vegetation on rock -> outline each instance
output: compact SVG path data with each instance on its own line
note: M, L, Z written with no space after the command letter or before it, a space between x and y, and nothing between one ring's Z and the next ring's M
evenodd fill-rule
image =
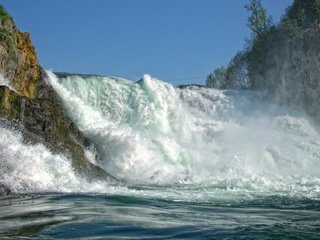
M222 89L229 88L237 89L246 88L266 91L268 97L280 103L286 103L298 105L314 117L320 118L317 108L320 102L320 11L320 0L294 0L293 4L287 9L286 13L278 24L272 24L271 19L267 14L265 9L259 0L252 0L246 7L250 14L248 20L248 26L252 31L251 39L247 43L246 49L241 52L241 58L235 57L226 69L220 68L207 76L207 87L217 87ZM219 73L221 69L224 70L223 84L219 75L213 73ZM237 59L238 64L234 65L234 59ZM232 70L235 74L227 74ZM244 84L239 87L239 82Z
M35 50L31 42L29 33L21 33L16 27L12 19L1 4L0 7L0 74L4 76L15 90L14 91L5 86L0 86L0 116L18 123L22 126L21 131L27 141L35 143L40 142L50 148L52 151L70 156L73 166L78 173L93 177L105 178L110 176L102 170L89 162L85 155L84 148L92 145L77 128L64 112L61 101L51 86L47 84L46 80L47 76L45 72L39 64Z
M3 77L10 81L11 84L19 94L33 99L36 95L37 84L39 79L40 69L36 53L28 33L21 33L16 27L11 16L7 12L1 4L0 7L0 70L3 75Z

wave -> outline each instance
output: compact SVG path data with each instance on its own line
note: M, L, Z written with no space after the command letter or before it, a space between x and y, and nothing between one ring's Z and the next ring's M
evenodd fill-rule
M0 147L0 185L6 186L8 188L14 193L39 192L108 192L112 186L106 188L109 184L101 182L92 183L76 175L73 170L70 159L65 156L52 153L51 151L42 144L34 144L27 142L23 139L22 135L18 128L10 124L4 119L2 119L0 129L1 134Z
M50 82L62 99L66 110L75 123L96 146L102 157L98 163L105 170L123 181L138 184L158 184L162 185L187 184L202 184L233 189L245 189L258 191L273 190L308 189L312 193L318 193L320 170L320 137L316 127L308 119L305 115L289 108L266 103L259 93L247 91L224 91L196 87L176 88L169 84L146 75L137 82L111 77L88 76L84 77L76 75L58 79L53 73L48 72Z
M62 78L56 77L52 72L48 72L49 81L61 98L68 114L88 139L94 143L101 157L94 162L120 180L120 182L87 181L73 171L70 159L66 156L53 153L41 144L34 145L23 140L20 131L5 120L0 120L0 184L9 187L14 193L33 192L86 192L112 194L124 194L156 197L176 200L195 201L199 199L211 199L221 195L236 198L232 193L289 194L320 198L320 137L316 125L311 122L306 115L291 108L267 103L260 93L248 91L223 91L192 86L181 89L147 75L137 82L111 77L69 75ZM89 159L93 153L88 152ZM162 185L170 187L161 188Z

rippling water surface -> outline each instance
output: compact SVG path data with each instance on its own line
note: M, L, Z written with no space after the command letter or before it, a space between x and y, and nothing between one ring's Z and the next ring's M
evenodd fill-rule
M168 199L157 197L141 197L125 195L77 194L59 194L55 193L18 195L11 197L3 197L0 201L0 237L11 239L17 238L50 239L182 239L212 239L216 238L225 239L320 239L320 201L302 197L271 196L273 195L264 196L250 193L227 193L222 197L223 192L216 191L208 201L180 201L174 198ZM182 194L190 194L190 190L195 192L206 189L166 188L132 188L130 189L144 194L155 191L166 192L178 191Z
M263 93L248 91L224 91L195 87L178 88L147 75L137 82L112 77L80 76L75 75L59 78L48 71L49 81L61 98L67 114L90 141L95 145L96 149L85 149L88 159L119 180L89 181L92 177L77 176L69 156L53 153L42 144L33 145L23 140L20 130L0 118L0 185L10 189L15 195L0 198L0 238L11 239L206 239L320 239L320 139L319 126L301 111L297 111L294 107L280 106L264 101Z

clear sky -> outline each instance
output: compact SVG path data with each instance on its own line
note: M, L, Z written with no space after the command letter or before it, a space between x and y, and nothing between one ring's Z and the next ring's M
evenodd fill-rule
M204 84L206 75L217 67L227 64L237 51L242 49L246 38L250 37L250 32L246 25L248 14L244 6L250 0L53 0L0 0L13 17L19 29L31 33L31 37L36 49L41 65L48 69L60 71L118 76L132 80L137 80L145 73L174 84L180 84L193 83ZM264 5L276 23L293 0L262 0Z

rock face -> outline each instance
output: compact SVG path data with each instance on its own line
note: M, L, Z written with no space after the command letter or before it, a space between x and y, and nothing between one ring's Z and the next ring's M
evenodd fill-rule
M67 155L72 159L73 167L78 173L90 178L106 178L110 176L98 167L90 163L86 158L84 148L93 146L83 135L65 114L59 97L48 83L46 74L39 64L37 58L36 53L28 33L22 33L18 31L13 21L4 8L0 4L0 74L8 81L15 91L6 86L0 86L0 116L20 124L22 133L26 140L36 143L41 142L55 152ZM1 192L7 192L10 190Z
M34 47L32 45L29 33L23 33L18 31L12 18L6 11L3 6L0 5L0 71L5 79L9 80L11 84L21 96L25 96L31 98L36 98L37 81L39 80L40 68Z

